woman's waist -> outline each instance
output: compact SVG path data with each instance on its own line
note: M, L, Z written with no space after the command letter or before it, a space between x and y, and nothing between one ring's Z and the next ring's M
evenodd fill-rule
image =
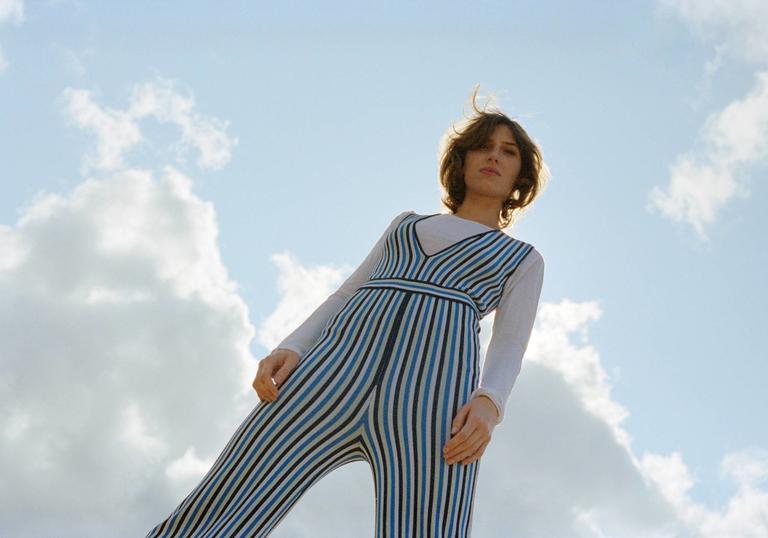
M392 277L386 278L376 278L370 279L361 285L358 290L382 289L399 290L404 292L429 295L437 298L462 303L469 307L473 313L480 317L480 310L476 302L466 291L437 284L427 281L406 278Z

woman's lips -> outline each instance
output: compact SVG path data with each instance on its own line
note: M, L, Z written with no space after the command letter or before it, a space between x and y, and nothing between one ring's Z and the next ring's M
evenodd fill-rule
M490 175L499 175L499 173L487 168L486 169L482 169L480 170L483 174Z

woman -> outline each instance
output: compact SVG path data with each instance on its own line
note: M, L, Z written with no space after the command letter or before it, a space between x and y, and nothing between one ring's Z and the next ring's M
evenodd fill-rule
M543 279L544 257L532 246L501 231L538 196L546 180L547 171L539 149L518 123L499 112L480 112L475 105L476 88L472 103L477 115L466 122L464 129L447 136L439 173L445 194L442 201L452 213L425 215L406 210L395 217L360 266L309 318L260 361L253 386L261 400L240 426L200 484L147 537L267 536L313 484L336 468L354 461L368 461L374 478L377 537L470 537L474 494L480 458L491 439L492 429L503 420L505 403L518 373L535 317ZM479 320L494 310L496 315L481 377L479 369Z

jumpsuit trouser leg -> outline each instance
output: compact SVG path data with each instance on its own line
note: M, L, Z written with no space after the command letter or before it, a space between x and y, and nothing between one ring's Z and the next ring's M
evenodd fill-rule
M479 462L447 465L441 450L450 437L451 421L477 384L478 364L477 321L467 304L393 287L383 289L372 285L361 287L327 325L322 334L283 385L275 402L261 401L242 422L206 475L165 520L155 526L146 537L267 537L311 486L336 468L354 461L367 461L372 471L376 506L375 538L469 538Z

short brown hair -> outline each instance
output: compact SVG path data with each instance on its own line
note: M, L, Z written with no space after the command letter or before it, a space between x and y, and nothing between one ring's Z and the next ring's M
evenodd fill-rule
M441 201L453 214L464 201L466 187L462 169L467 150L481 147L489 138L498 125L506 125L511 129L520 151L521 159L521 168L510 195L504 200L499 216L500 227L505 228L517 219L541 192L549 178L549 170L543 160L541 150L519 123L499 110L486 111L478 109L475 103L479 84L472 93L472 107L477 114L460 122L461 128L457 131L454 123L449 131L444 134L439 155L440 169L439 175L444 194Z

